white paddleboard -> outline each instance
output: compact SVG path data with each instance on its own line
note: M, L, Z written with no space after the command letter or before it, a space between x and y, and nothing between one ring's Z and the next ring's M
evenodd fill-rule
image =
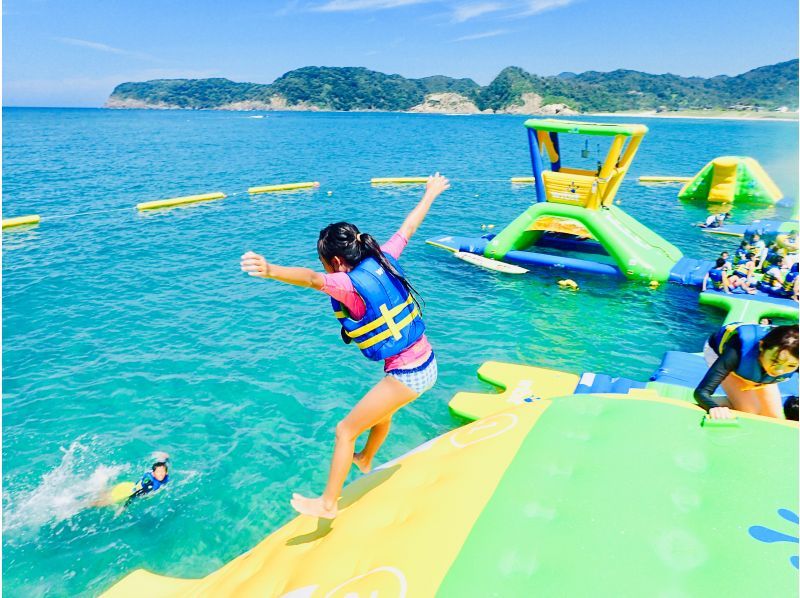
M496 271L509 274L526 274L528 270L519 266L496 260L468 252L455 252L453 255L457 258L472 264Z

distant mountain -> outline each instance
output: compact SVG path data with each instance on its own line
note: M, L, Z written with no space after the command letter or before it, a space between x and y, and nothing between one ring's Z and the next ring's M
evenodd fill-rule
M461 111L544 113L646 110L722 109L734 106L757 106L766 110L784 106L796 111L798 106L798 63L798 59L758 68L733 77L721 75L712 78L684 77L670 74L656 75L630 70L617 70L606 73L591 71L578 74L566 72L554 77L531 74L519 67L506 67L484 88L471 79L456 79L440 75L416 79L382 73L359 67L306 67L288 72L270 84L238 83L222 78L156 80L121 84L114 89L105 106L118 108L263 109L361 111L370 110L393 111L424 111L435 105L458 106Z

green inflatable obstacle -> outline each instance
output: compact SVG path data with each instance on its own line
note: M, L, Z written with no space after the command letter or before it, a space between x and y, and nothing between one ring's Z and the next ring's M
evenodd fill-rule
M617 271L626 277L664 282L669 279L669 274L683 254L679 249L640 223L616 206L611 205L599 210L593 210L578 206L546 202L534 204L489 242L485 252L486 256L495 259L514 258L514 262L534 264L549 259L539 254L524 251L535 246L545 232L539 225L545 219L549 219L548 230L552 230L552 218L567 220L582 225L590 236L600 244L614 261L616 268L600 263L595 264L582 259L581 270L602 273Z
M647 130L644 125L591 123L544 119L532 119L525 122L528 131L537 201L496 236L487 243L483 252L485 257L526 265L553 265L573 270L620 275L631 278L662 282L668 280L672 268L683 256L679 249L634 219L614 204L614 199ZM585 148L579 156L597 169L568 167L561 163L566 158L559 135L585 135ZM613 262L583 259L533 252L533 248L542 241L544 236L550 246L580 253L607 253ZM604 156L600 155L600 143L604 137L609 146ZM588 148L591 138L598 151L595 156ZM543 159L549 158L550 168L545 169Z
M745 202L774 204L784 196L763 168L755 159L748 157L724 156L716 158L710 162L681 189L678 195L679 199L694 200L706 200L710 202L738 203Z

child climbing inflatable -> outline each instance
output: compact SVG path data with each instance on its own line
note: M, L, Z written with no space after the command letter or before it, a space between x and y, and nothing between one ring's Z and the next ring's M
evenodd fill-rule
M372 236L362 232L353 224L342 222L329 225L320 232L317 249L325 274L307 268L285 267L269 263L260 255L249 251L241 257L241 269L251 276L276 280L289 284L316 289L330 295L334 314L340 323L342 340L347 344L354 342L368 360L383 361L385 375L336 426L335 446L326 489L320 498L308 498L295 493L290 503L299 513L332 520L338 513L337 503L350 468L354 462L362 472L370 471L373 459L388 434L393 414L431 388L437 380L437 366L433 350L424 333L425 328L415 290L406 277L397 260L410 239L423 221L436 197L449 188L449 180L438 173L428 178L424 196L389 241L380 246ZM354 455L355 440L366 430L371 431L362 451Z
M709 412L709 416L714 419L729 419L733 417L730 409L783 419L784 412L778 383L788 379L798 370L798 331L796 326L780 326L774 327L749 324L734 323L722 327L709 338L704 348L704 356L710 368L694 392L695 400ZM727 402L712 399L713 392L721 385L727 396Z

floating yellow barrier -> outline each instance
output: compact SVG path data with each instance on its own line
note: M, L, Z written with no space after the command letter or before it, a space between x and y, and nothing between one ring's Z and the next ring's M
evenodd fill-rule
M428 179L427 177L396 177L392 178L371 178L371 184L423 184L427 183Z
M141 203L137 204L137 209L141 211L155 209L172 207L185 204L212 200L226 198L225 194L220 192L188 196Z
M637 180L641 183L685 183L691 181L693 177L673 176L640 176Z
M510 180L512 184L524 184L535 183L535 178L533 177L512 177Z
M26 225L34 225L40 223L40 215L29 215L17 217L2 219L2 229Z
M287 191L310 188L316 188L320 186L319 182L313 181L315 182L304 182L294 183L252 187L248 189L248 193L253 194Z

